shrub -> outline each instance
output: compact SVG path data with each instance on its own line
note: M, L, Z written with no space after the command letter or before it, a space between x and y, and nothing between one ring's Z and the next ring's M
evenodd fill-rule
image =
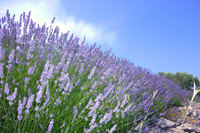
M109 55L111 50L104 52L100 51L100 46L96 48L96 42L93 46L84 45L85 39L78 45L79 37L73 38L73 33L67 41L69 32L62 34L59 38L59 26L54 29L50 28L50 34L44 25L35 27L36 23L30 22L31 11L25 18L25 11L20 18L20 22L14 22L14 15L11 20L8 10L6 15L0 19L0 112L1 119L0 126L0 130L4 132L62 132L66 131L71 132L114 132L137 131L142 132L148 129L147 126L152 124L156 119L165 114L164 110L177 102L173 100L175 93L181 98L186 97L185 93L175 84L161 75L153 74L148 70L141 67L136 66L125 59L120 59L113 55ZM24 22L23 33L21 37L21 35L22 17ZM29 25L29 32L26 31ZM2 24L7 22L7 26ZM55 17L51 23L54 23Z

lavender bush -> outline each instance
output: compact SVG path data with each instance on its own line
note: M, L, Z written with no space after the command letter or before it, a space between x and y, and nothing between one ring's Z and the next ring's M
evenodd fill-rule
M22 133L41 132L75 132L79 133L84 132L88 133L93 132L143 132L157 119L165 114L165 110L173 106L177 106L181 104L181 99L188 97L179 87L170 80L161 75L154 74L148 70L141 67L136 66L125 59L116 58L115 54L110 55L111 50L102 52L99 45L96 49L96 42L93 46L84 45L85 39L79 44L79 37L73 38L73 33L67 41L69 32L62 34L59 38L59 26L54 29L45 27L45 23L42 27L30 20L31 11L26 17L25 12L21 14L19 23L14 21L15 15L11 18L8 9L6 15L0 19L0 117L2 118L0 122L0 131L7 132L18 132ZM21 36L22 18L24 23L23 32ZM54 24L55 16L52 21Z

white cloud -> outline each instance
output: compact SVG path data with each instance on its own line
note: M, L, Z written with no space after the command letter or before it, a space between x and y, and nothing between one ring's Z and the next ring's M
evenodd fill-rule
M8 8L10 15L11 13L11 18L15 13L15 21L19 21L20 15L25 11L27 16L29 14L28 13L31 9L31 19L35 22L41 26L45 23L46 23L46 27L49 27L54 16L56 18L53 25L51 26L54 28L59 25L59 31L65 33L70 30L70 35L74 32L74 36L78 36L80 38L79 40L79 44L83 39L85 35L86 37L86 43L90 44L91 45L95 43L93 42L97 42L97 45L108 45L114 49L119 48L119 44L117 40L116 41L117 32L108 30L108 27L91 23L83 21L84 20L77 20L72 16L67 15L65 12L58 12L60 11L64 11L60 0L52 0L54 1L46 0L37 0L33 1L29 0L7 0L6 2L2 2L1 4L0 17L5 16L7 10ZM56 13L57 13L61 14L61 18L57 17Z

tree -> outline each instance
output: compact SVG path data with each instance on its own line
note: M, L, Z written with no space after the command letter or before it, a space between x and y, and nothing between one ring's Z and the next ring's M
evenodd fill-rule
M174 74L173 73L169 73L159 72L157 73L160 74L173 81L174 81Z
M190 90L191 88L192 86L193 88L193 75L185 73L186 72L178 72L176 73L175 74L175 82L178 83L181 88L185 90Z
M200 86L200 81L199 83L198 77L194 77L193 79L193 83L194 81L197 87Z
M179 85L181 89L187 90L191 90L191 89L193 86L193 82L197 83L196 84L196 86L199 86L200 82L199 84L199 80L198 77L193 77L193 75L189 74L188 74L185 72L176 72L175 74L171 73L158 72L158 74L160 74L171 80L175 83Z

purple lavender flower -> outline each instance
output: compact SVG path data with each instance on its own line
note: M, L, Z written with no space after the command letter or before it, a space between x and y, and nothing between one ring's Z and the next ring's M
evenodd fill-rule
M69 126L66 128L66 133L68 132Z
M17 46L16 49L18 52L21 52L20 46Z
M17 116L19 121L20 120L24 117L21 116L22 112L24 106L21 100L19 100L18 109L18 116Z
M17 53L16 58L15 64L16 63L18 66L19 62L19 53Z
M64 122L62 126L59 127L62 128L65 126L66 122Z
M138 130L141 125L143 121L141 121L141 123L134 129L137 130Z
M80 74L84 71L84 65L83 62L79 71L79 75Z
M79 78L75 85L76 86L78 86L80 84L80 80Z
M100 104L100 102L98 101L93 105L95 106L90 107L90 111L91 110L88 114L88 117L90 117L94 115L95 115L97 107L98 108Z
M102 93L98 93L100 94L96 97L95 102L100 101L98 100L103 101L104 97L103 99L103 94Z
M14 56L15 50L12 50L10 53L8 63L12 63L14 59Z
M39 125L42 130L43 128L43 127L40 123Z
M109 133L113 133L114 130L115 132L117 125L118 124L116 124L110 129Z
M85 117L85 121L88 121L88 117Z
M13 79L12 84L16 83L15 82L15 79Z
M17 88L15 88L15 90L12 95L10 95L6 97L7 99L8 101L9 99L9 104L12 105L13 104L12 101L16 98L17 92Z
M6 55L4 54L4 50L3 47L0 45L0 61L4 59L4 55ZM1 29L0 29L0 32L1 32ZM0 37L2 36L0 35ZM1 41L0 41L1 44ZM0 34L1 34L1 33ZM1 39L0 40L1 40Z
M133 104L134 103L132 103L128 105L124 110L125 113L129 112L131 107Z
M0 63L0 78L3 78L4 77L3 68L4 63Z
M128 94L125 94L124 99L122 102L121 107L122 109L124 106L127 102L127 100Z
M36 61L34 65L35 66L30 67L28 70L28 75L32 75L34 73L37 63Z
M38 112L36 115L36 118L40 119L40 114Z
M40 100L42 96L42 93L43 89L40 89L37 94L36 101L35 99L36 103L40 103Z
M47 84L45 95L48 97L49 97L49 84Z
M85 132L87 133L91 133L94 128L98 126L98 124L96 122L95 124L90 126L90 128Z
M3 79L2 81L1 79L0 84L2 84L3 86L4 82Z
M98 81L95 81L91 88L92 90L95 89L98 84Z
M122 109L121 113L122 115L122 119L124 119L125 115L125 113Z
M54 121L54 119L52 119L48 127L48 131L49 133L52 129Z
M38 111L39 110L39 106L36 106L35 109L35 111Z
M70 61L67 61L66 65L65 63L62 70L62 72L67 72L68 66L69 68Z
M25 114L29 114L29 110L32 105L32 103L34 99L34 94L31 94L31 95L28 100L26 106L27 109L25 110Z
M10 73L11 72L12 64L9 64L5 66L8 68L8 73Z
M49 72L48 71L50 65L49 62L51 61L47 60L46 65L45 63L44 69L40 77L40 81L44 87L48 82L47 78L46 78Z
M113 110L111 110L110 113L106 113L102 119L101 119L99 123L102 124L104 121L106 125L108 121L109 122L111 120L112 116Z
M52 77L54 69L55 66L50 64L50 68L48 74L47 75L47 79L50 79Z
M26 83L24 84L28 84L29 80L30 79L26 77L24 82Z
M65 85L67 80L68 80L68 83L65 89L66 91L68 89L70 82L70 80L68 76L68 73L66 74L62 72L61 74L61 78L60 76L59 81L62 83L58 85L62 88L64 88Z
M51 113L50 116L50 118L54 117L54 114Z
M61 68L61 66L62 68L64 64L65 63L62 62L58 63L58 64L55 68L55 73L57 74Z
M91 79L94 74L95 70L96 70L96 66L95 65L88 77L88 79Z
M90 123L89 122L90 127L93 123L94 124L95 121L97 116L98 115L94 114L92 119Z
M53 24L55 20L55 17L54 17L51 23Z
M74 115L73 120L76 118L78 111L77 107L75 106L74 105L73 110Z
M63 102L60 100L60 96L57 100L56 98L56 102L53 104L57 106Z
M0 45L2 45L3 32L3 29L0 29ZM2 17L2 19L3 19L3 18ZM1 57L1 56L0 55L0 57Z
M79 110L81 107L81 103L79 103Z
M113 111L114 112L118 112L119 111L120 101L118 101L118 104Z
M23 100L23 104L22 102L23 106L26 104L27 97L24 97Z
M105 90L107 92L105 92L103 97L104 99L107 98L108 95L110 94L111 96L110 92L111 93L114 91L112 90L114 87L115 86L110 84Z
M47 104L50 99L48 95L47 99L45 99L45 101L43 105L40 109L40 111L44 109L45 108Z
M86 106L86 109L89 108L90 105L94 105L94 104L91 98Z

